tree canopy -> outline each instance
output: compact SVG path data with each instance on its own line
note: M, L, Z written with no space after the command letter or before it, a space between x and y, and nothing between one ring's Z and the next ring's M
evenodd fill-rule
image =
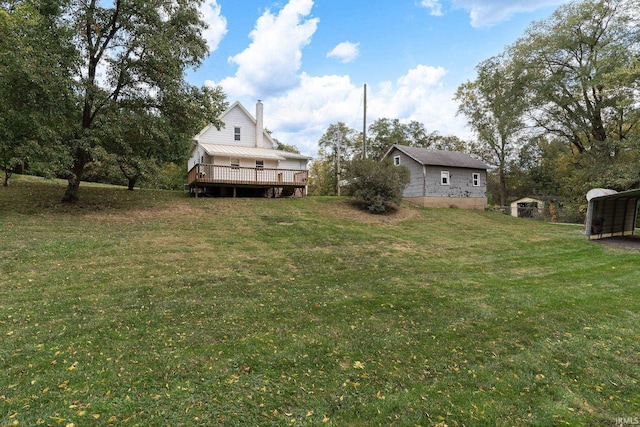
M500 182L501 202L503 206L509 179L514 179L511 189L522 185L523 181L517 177L523 171L529 173L527 188L548 192L557 191L581 204L585 193L591 188L600 186L623 190L637 185L640 159L640 142L638 129L640 122L640 17L638 0L583 0L562 5L547 19L531 24L524 34L501 54L480 63L476 79L459 86L456 98L459 103L459 112L465 115L476 133L481 152L492 155L483 159L497 167ZM557 144L565 144L565 149L560 149Z
M16 0L0 2L0 105L0 123L6 131L0 137L0 155L5 171L11 170L15 163L29 157L24 148L37 147L41 154L54 145L60 157L55 174L68 178L68 185L63 201L77 201L80 181L93 160L107 156L115 159L132 186L145 168L158 162L179 162L185 157L189 138L208 122L220 127L218 117L226 107L226 99L220 88L197 88L184 81L187 69L197 67L209 52L202 33L206 26L200 15L200 0L186 0L177 2L126 0L101 1L97 0Z
M69 70L77 65L77 57L69 39L69 31L56 25L56 21L63 12L61 3L47 2L8 1L0 3L0 163L5 174L4 181L5 187L13 170L19 165L39 162L43 157L48 159L51 168L60 169L65 162L64 155L55 147L67 132L70 118L65 113L74 103L74 86Z
M506 204L506 171L508 163L525 126L523 116L525 105L522 98L522 92L517 81L517 73L509 62L498 56L489 59L482 62L476 67L478 75L475 81L465 83L458 88L455 98L459 103L458 113L465 115L470 126L474 130L479 142L486 149L481 151L483 160L497 168L498 173L500 200L501 207Z
M640 18L637 12L640 5L637 0L587 0L579 3L574 2L560 7L549 19L531 25L523 37L508 49L514 67L519 70L520 78L518 82L529 105L529 116L540 129L564 139L581 153L591 152L598 156L609 156L639 123L640 113L637 107L640 71L637 52L640 47Z

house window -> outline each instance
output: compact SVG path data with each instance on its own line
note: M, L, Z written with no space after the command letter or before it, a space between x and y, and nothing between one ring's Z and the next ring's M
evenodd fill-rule
M393 161L395 166L399 166L401 163L400 156L394 156Z
M450 185L450 179L449 172L447 171L441 171L441 185Z
M472 173L472 178L473 186L480 186L480 174L478 173Z
M240 163L239 159L231 159L230 162L230 166L233 168L239 168L240 164Z
M256 160L256 166L254 166L258 169L263 169L264 167L264 161L262 160Z
M234 130L234 140L236 141L240 141L241 139L241 128L239 127L235 127Z

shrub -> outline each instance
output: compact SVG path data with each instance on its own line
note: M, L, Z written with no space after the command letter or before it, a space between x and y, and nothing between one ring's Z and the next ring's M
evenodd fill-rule
M391 159L387 158L382 161L378 161L370 159L358 159L351 161L347 168L347 178L351 195L364 203L365 207L372 213L381 213L385 212L393 205L400 205L402 198L403 191L410 179L409 170L404 166L394 166Z

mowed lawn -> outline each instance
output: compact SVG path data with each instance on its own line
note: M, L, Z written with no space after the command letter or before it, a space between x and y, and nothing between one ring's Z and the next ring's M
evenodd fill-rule
M497 213L404 206L395 215L373 216L356 211L346 199L309 197L305 199L193 199L180 192L135 191L83 184L79 205L60 205L65 183L15 176L0 194L0 426L298 426L494 426L609 425L640 418L640 251L617 249L585 240L581 226L553 224L513 218Z

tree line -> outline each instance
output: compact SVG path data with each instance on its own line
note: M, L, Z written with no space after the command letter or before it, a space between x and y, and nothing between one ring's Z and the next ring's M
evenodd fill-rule
M206 26L199 13L200 1L128 0L12 0L0 2L0 161L6 186L13 171L27 168L31 173L66 178L68 185L62 200L76 202L81 178L119 175L129 189L146 177L180 174L190 138L208 122L220 126L218 118L228 105L221 88L196 87L185 82L185 71L198 66L209 52L202 33ZM366 156L379 160L392 144L465 151L492 165L488 194L491 204L505 206L509 198L527 195L550 195L563 197L579 210L584 204L584 196L590 188L603 187L624 190L639 186L640 146L640 0L582 0L561 5L548 19L532 23L522 36L501 53L478 64L476 78L461 85L455 95L459 114L465 117L475 136L472 142L426 130L420 122L381 118L367 127ZM365 154L363 135L340 122L330 125L318 142L319 158L312 163L310 194L336 194L345 164Z
M226 97L220 88L196 87L185 82L185 72L190 68L197 67L209 52L202 34L207 25L201 19L198 0L171 2L160 0L115 0L111 2L92 0L13 0L0 2L0 160L6 186L13 170L26 167L34 173L65 178L69 182L62 201L77 202L80 180L86 175L107 173L109 169L118 169L131 189L143 177L158 174L169 165L183 165L189 139L208 122L220 126L218 117L227 107Z
M603 187L620 191L639 187L640 165L640 0L586 0L562 5L547 19L532 23L521 37L499 54L478 64L476 79L461 84L455 95L459 115L464 116L474 134L474 140L466 141L426 131L422 124L415 122L405 123L392 119L379 119L367 128L368 149L373 157L380 156L394 143L440 149L466 151L492 166L489 185L489 202L504 207L510 198L532 195L559 196L579 214L585 203L585 194L590 188ZM319 142L319 160L314 163L312 191L317 194L332 194L336 187L337 143L341 144L340 155L343 165L350 158L362 154L362 134L338 122L329 127Z

